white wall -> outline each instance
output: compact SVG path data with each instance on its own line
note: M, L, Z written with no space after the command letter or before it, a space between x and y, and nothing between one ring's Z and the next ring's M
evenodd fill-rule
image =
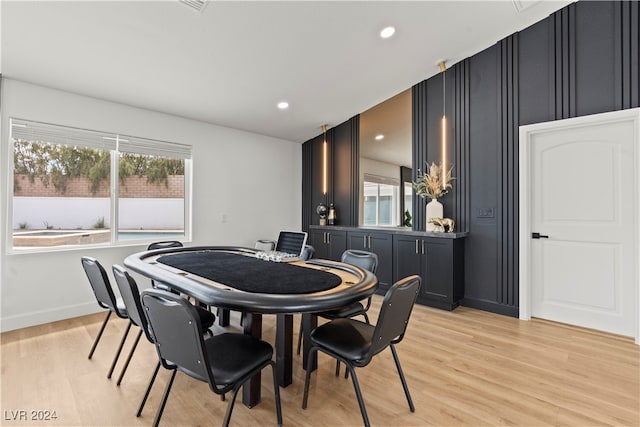
M7 241L10 235L8 192L12 182L6 173L11 158L8 151L9 130L8 121L12 117L188 144L193 144L192 224L194 245L220 244L252 246L257 238L277 238L279 229L301 229L301 144L213 125L51 89L14 80L3 78L1 94L0 193L0 221L2 237L0 241L0 330L4 331L91 313L99 310L81 266L80 257L84 255L95 256L109 271L112 264L121 263L129 254L145 249L141 246L128 246L75 249L54 252L7 254Z

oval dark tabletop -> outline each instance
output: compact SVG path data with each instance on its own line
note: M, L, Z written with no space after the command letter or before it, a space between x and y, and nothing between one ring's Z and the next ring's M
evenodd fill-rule
M124 261L125 266L132 271L158 282L163 283L208 305L242 311L269 314L317 312L333 309L361 300L374 293L377 287L377 278L371 273L353 265L337 262L317 259L278 263L257 258L255 249L223 246L197 246L165 249L141 252L130 255Z

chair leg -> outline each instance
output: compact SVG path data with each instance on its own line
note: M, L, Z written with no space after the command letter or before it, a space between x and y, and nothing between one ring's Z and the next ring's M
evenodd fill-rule
M120 385L126 371L140 339L142 334L142 330L141 328L139 332L137 335L133 345L130 351L123 367L120 375L117 381L117 386L119 386Z
M301 320L299 329L299 333L297 347L297 354L299 355L301 351L302 342L303 334L303 329L302 320Z
M158 362L155 368L151 378L144 396L143 397L136 415L136 417L140 417L144 407L147 399L150 393L152 387L156 378L158 372L162 362Z
M113 361L107 376L108 379L110 379L122 350L128 334L132 324L133 323L129 322L122 338L120 344Z
M311 373L311 369L307 368L306 373L304 391L303 398L302 409L306 409L307 405L309 390L309 386ZM317 347L312 347L309 351L307 362L307 367L311 366L312 362L312 358L315 353L317 353L318 349Z
M340 372L340 361L336 359L336 365L335 376L338 377Z
M100 330L95 339L87 359L91 359L99 341L102 335L108 321L112 313L109 309L103 322Z
M239 384L232 390L231 398L228 404L225 416L223 423L223 427L228 427L237 395L238 392L242 386L243 385Z
M172 385L176 375L177 371L178 370L174 369L171 376L164 393L163 398L157 412L154 420L153 427L158 427L160 419L164 410Z
M281 427L283 422L282 420L282 416L281 403L279 387L276 375L275 363L271 361L270 365L272 369L272 373L274 385L274 394L276 409L278 426Z
M365 322L368 324L370 324L370 321L368 316L366 312L363 312L362 314L365 319Z
M365 405L363 398L355 372L355 370L349 363L345 363L347 370L350 371L355 391L363 419L364 424L366 427L370 427L370 425Z
M400 363L394 344L390 344L390 346L394 359L404 390L409 406L411 412L415 412L415 408L405 379Z

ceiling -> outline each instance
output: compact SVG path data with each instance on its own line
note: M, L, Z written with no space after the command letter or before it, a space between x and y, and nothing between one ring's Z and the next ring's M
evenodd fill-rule
M439 72L437 62L444 59L449 66L544 18L571 1L363 1L280 1L211 1L200 13L176 1L2 1L0 5L1 23L1 71L3 76L120 103L302 143L319 134L323 122L332 127L366 110ZM388 24L396 27L396 35L386 40L379 37L380 30ZM276 109L276 103L287 100L291 106L285 110Z

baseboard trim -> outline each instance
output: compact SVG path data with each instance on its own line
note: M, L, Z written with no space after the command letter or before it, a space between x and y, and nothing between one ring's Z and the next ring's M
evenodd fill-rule
M26 313L12 316L8 316L0 318L0 332L5 332L48 323L86 315L95 313L101 310L94 301L92 302L53 308L52 309Z
M514 306L510 306L490 301L470 298L465 297L460 301L460 305L463 306L478 309L485 311L517 318L519 315L519 311L518 307Z

